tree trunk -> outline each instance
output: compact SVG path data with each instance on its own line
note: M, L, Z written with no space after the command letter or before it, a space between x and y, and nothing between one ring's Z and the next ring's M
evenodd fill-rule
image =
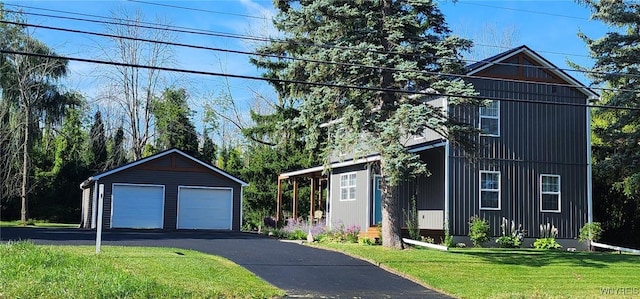
M398 200L395 198L393 188L386 183L385 179L381 179L382 211L382 239L384 247L399 249L403 248L401 237L401 224L402 216L400 212L400 206Z
M28 181L28 175L29 153L29 129L30 117L28 107L25 107L25 119L24 128L23 151L22 171L21 194L21 222L23 225L26 224L29 217L28 212L28 199L27 195Z
M385 166L384 160L381 165L381 174L383 178L381 181L382 209L382 234L383 246L391 248L402 249L401 232L401 226L402 216L400 212L400 206L397 200L394 196L393 186L389 186L384 178L384 170ZM393 74L388 69L383 69L381 73L380 88L390 88L393 81ZM384 109L393 104L395 100L395 96L391 93L387 92L382 92L380 96L380 106ZM385 0L382 4L382 16L380 28L384 28L384 18L390 15L391 4L391 0ZM380 41L382 46L385 51L391 51L391 46L386 32L382 32Z

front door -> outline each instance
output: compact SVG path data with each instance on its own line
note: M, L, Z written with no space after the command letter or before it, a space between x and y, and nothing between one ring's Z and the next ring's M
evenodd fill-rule
M381 188L381 181L382 177L379 175L374 175L374 188L373 193L374 219L373 224L377 224L382 222L381 201L382 197Z

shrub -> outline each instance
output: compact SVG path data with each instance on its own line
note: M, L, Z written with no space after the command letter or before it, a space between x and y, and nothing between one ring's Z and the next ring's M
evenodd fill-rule
M353 225L345 228L344 224L336 225L337 228L326 232L316 237L319 242L338 242L342 243L346 242L351 243L358 243L358 236L360 231L360 227L356 225Z
M443 245L447 247L455 247L455 245L453 237L450 233L448 224L449 223L445 224L444 232L444 236Z
M405 222L408 232L410 239L416 240L420 240L420 233L418 213L416 203L415 197L411 197L411 208L407 211L403 210L404 217L406 222Z
M547 223L546 225L542 224L540 226L540 231L541 237L536 240L533 245L535 249L558 249L563 247L555 241L555 239L558 233L558 229L553 225Z
M579 240L582 241L588 241L590 242L599 240L603 231L600 223L598 222L593 222L591 223L587 223L580 229L579 234Z
M535 249L559 249L563 247L560 244L555 241L555 238L539 238L538 240L537 238L533 245Z
M496 241L499 247L506 248L517 248L521 246L523 240L526 232L522 229L522 225L520 225L516 228L514 221L509 222L507 218L503 217L501 226L501 235Z
M478 216L474 216L470 218L469 227L469 236L475 248L476 247L481 247L482 244L486 242L490 239L489 235L490 227L488 223L485 219L479 218Z
M248 231L258 230L259 227L265 228L266 226L264 221L270 215L269 211L266 209L261 209L257 210L250 210L245 213L243 217L244 221L242 228L243 230ZM275 225L271 226L275 228Z
M296 229L296 230L292 232L288 232L287 239L292 240L306 240L307 238L307 233L299 229Z

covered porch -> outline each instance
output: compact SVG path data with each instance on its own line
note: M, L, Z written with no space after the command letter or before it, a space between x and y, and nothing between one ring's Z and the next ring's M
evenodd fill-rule
M277 186L277 199L276 220L278 223L289 218L297 219L300 217L315 222L325 222L328 210L328 200L329 192L327 190L329 186L329 182L327 176L323 174L325 169L322 165L317 167L279 174ZM308 198L309 207L308 214L304 211L300 211L300 186L308 184L310 190ZM287 191L284 185L288 185L292 188L291 203L289 209L285 209L283 192ZM325 196L323 197L323 189Z

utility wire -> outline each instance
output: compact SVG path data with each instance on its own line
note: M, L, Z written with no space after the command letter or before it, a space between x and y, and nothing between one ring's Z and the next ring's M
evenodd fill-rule
M0 49L0 53L7 54L20 55L50 59L59 59L105 65L138 68L192 74L244 79L260 81L284 83L348 89L395 93L424 95L428 96L461 98L507 102L538 104L563 106L589 108L596 108L621 110L640 111L640 108L634 107L627 107L604 105L587 104L550 101L532 100L514 99L486 96L482 96L460 95L434 92L416 91L397 89L362 86L318 82L273 78L266 78L262 77L214 72L192 70L135 64L131 63L116 62L67 56L43 54L29 52Z
M461 78L491 80L495 81L519 83L531 84L531 81L516 79L493 78L462 74L457 74L420 70L407 70L395 68L374 66L352 63L327 61L286 56L245 51L227 49L210 47L188 44L163 41L117 35L65 28L17 22L0 20L0 23L10 24L18 26L25 26L37 28L92 35L113 38L122 39L175 46L205 50L218 51L229 53L267 57L289 60L293 60L323 64L327 64L351 67L356 67L397 72L417 73L435 76L445 76ZM583 89L589 87L563 83L543 82L537 82L540 84L551 86L574 88ZM613 91L618 91L635 92L635 90L625 89L619 89L600 87L591 87L590 89Z
M111 20L117 20L122 23L114 23L106 21L100 21L41 14L15 11L8 11L10 12L47 17L67 19L107 24L112 24L128 26L137 26L141 28L172 31L183 33L196 34L229 38L241 39L264 42L279 42L305 46L312 46L326 48L332 48L350 50L366 51L384 54L400 54L407 55L407 53L402 53L390 51L378 51L374 50L325 44L297 43L287 40L261 37L249 35L233 34L215 31L198 29L190 27L170 26L147 22L123 19L65 11L41 8L29 6L12 4L4 4L7 5L25 8L55 12L75 15L79 15L92 17ZM536 50L539 53L547 53L557 55L561 55L591 58L587 55L573 54L554 51ZM477 43L473 45L507 49L512 49L509 47ZM132 22L150 25L163 27L148 27L136 24L131 24ZM583 72L589 71L570 69L563 69L564 71ZM472 62L479 62L475 60L463 59L463 61Z
M575 16L565 15L559 14L528 10L501 6L497 6L493 5L477 3L465 1L457 1L457 3L476 6L492 8L506 10L522 12L534 14L544 15L558 17L575 19L582 20L591 20L588 18L581 17Z
M243 17L248 18L260 19L265 20L269 20L268 18L249 15L233 13L216 11L186 7L182 6L165 4L166 3L158 3L136 0L126 0L130 2L145 4L164 7L181 9L186 10L216 14L235 16Z

